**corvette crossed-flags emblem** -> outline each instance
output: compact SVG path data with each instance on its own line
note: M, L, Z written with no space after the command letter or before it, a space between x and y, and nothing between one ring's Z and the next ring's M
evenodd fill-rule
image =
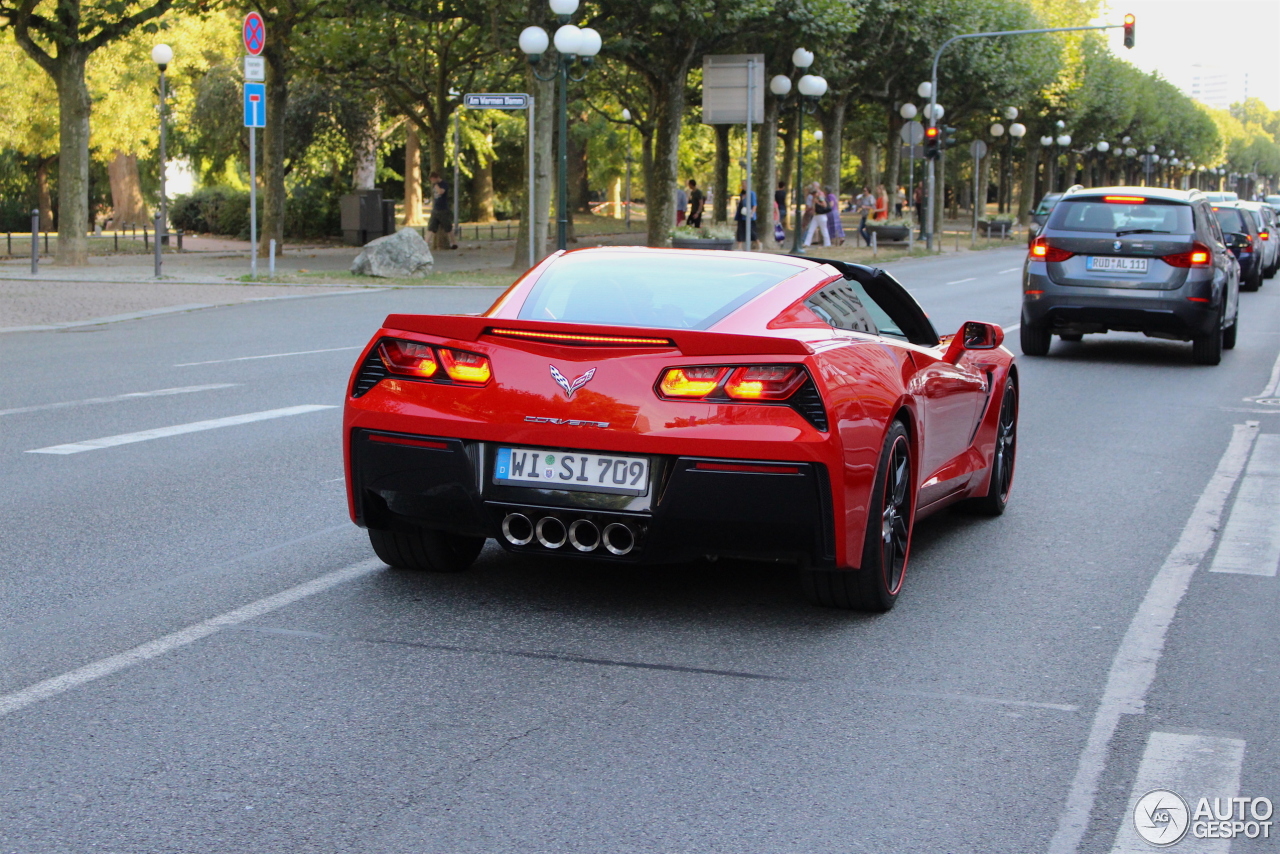
M550 370L552 376L555 381L564 391L569 399L572 399L573 395L590 381L594 376L596 369L592 368L582 375L578 377L571 382L552 364Z

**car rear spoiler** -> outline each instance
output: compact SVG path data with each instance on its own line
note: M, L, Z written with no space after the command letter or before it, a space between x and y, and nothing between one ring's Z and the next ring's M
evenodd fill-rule
M805 342L789 337L762 336L681 329L659 329L605 325L518 320L458 315L390 314L384 321L383 328L443 337L459 341L477 341L482 337L510 342L523 339L527 342L565 346L640 347L674 348L688 356L810 355L813 351ZM568 339L562 342L536 339L537 333L583 337L577 340ZM648 339L654 343L636 345L635 340ZM592 342L591 338L620 340ZM503 331L525 335L502 335Z

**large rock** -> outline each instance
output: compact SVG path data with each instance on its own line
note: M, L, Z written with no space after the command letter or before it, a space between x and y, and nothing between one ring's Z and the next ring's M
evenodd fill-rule
M434 262L430 247L415 229L403 228L399 232L376 239L366 244L354 261L351 268L353 274L393 278L424 276L430 273Z

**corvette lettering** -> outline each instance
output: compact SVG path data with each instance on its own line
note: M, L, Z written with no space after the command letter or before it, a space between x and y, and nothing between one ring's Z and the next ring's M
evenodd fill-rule
M534 416L525 416L524 421L532 423L540 423L567 426L585 426L601 428L608 428L611 422L601 422L588 420L568 419L564 419Z

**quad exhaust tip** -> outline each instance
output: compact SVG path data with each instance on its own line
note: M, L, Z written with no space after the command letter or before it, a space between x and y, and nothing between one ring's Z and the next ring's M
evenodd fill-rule
M535 522L523 513L514 512L506 515L501 524L501 532L507 542L516 546L525 546L535 542L549 550L559 549L568 544L577 551L583 553L593 552L602 546L612 555L621 557L631 553L637 545L636 533L628 525L618 522L609 523L602 531L591 519L579 518L567 525L557 516L544 516Z

